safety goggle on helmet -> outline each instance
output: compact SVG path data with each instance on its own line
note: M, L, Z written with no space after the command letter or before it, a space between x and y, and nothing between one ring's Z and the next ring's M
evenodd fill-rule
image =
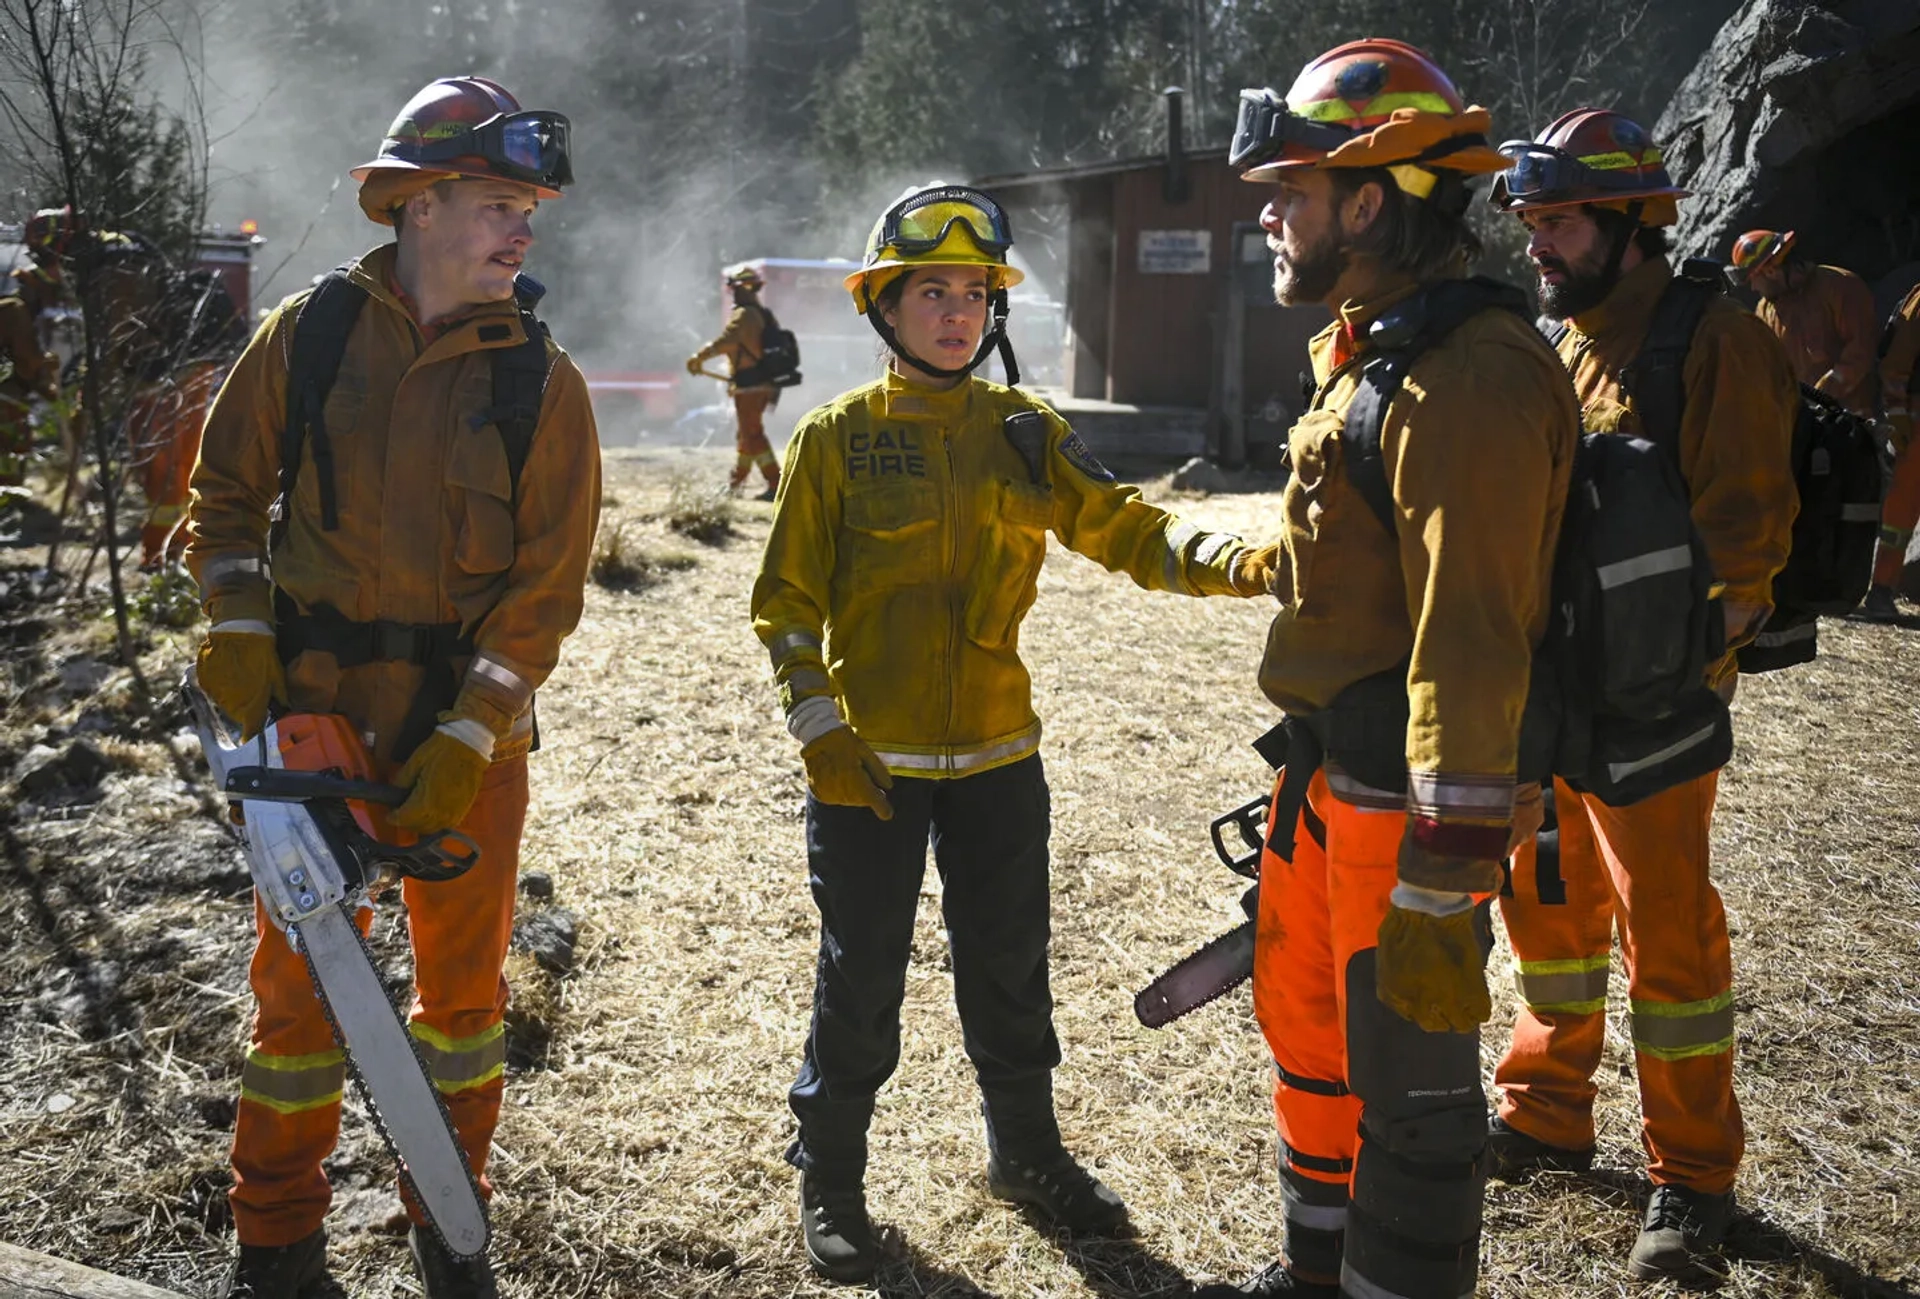
M1237 120L1229 151L1229 166L1238 169L1279 156L1288 144L1297 144L1318 152L1330 152L1359 135L1359 129L1338 123L1316 121L1293 112L1283 98L1269 87L1240 91Z
M921 258L942 247L958 229L962 230L978 250L1001 261L1014 241L1005 210L986 193L964 186L948 186L916 192L892 206L882 217L877 244L878 249L890 248L905 258Z
M502 178L558 191L574 181L570 156L570 120L563 114L542 110L529 110L501 114L451 135L413 146L408 152L409 160L425 165L476 156L484 159L494 173Z

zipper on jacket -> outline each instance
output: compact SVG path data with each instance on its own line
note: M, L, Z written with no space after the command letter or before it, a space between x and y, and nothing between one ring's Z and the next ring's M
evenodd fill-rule
M957 628L962 612L958 599L957 564L958 542L958 494L956 470L952 447L952 438L946 428L940 430L947 469L946 492L947 501L945 534L950 550L945 559L945 574L949 591L949 614L945 684L947 702L946 719L942 741L948 771L952 769L952 739L955 705L955 679L957 672Z

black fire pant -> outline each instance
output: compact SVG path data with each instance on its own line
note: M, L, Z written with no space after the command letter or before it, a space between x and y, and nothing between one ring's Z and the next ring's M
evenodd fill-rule
M1048 980L1050 801L1038 754L1016 763L954 780L896 777L889 795L895 816L884 822L863 807L827 806L808 796L806 825L811 888L823 920L814 1003L801 1071L789 1094L800 1132L786 1158L832 1185L854 1185L865 1175L868 1129L877 1093L899 1063L900 1016L917 904L930 841L943 886L942 902L964 1044L981 1088L990 1150L1009 1155L1044 1152L1060 1143L1052 1107L1051 1073L1060 1060Z

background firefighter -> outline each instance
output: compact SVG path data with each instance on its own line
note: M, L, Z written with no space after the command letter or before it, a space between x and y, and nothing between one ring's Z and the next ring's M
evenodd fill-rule
M1794 231L1753 230L1741 235L1733 247L1731 263L1761 297L1755 311L1785 347L1796 380L1832 397L1855 413L1871 419L1877 414L1878 383L1876 345L1881 332L1871 289L1856 274L1841 267L1809 264L1797 251Z
M393 821L412 830L458 828L481 846L481 863L449 884L404 883L417 989L410 1025L481 1188L503 1089L506 954L526 798L533 697L577 621L600 493L598 440L582 374L525 314L514 292L537 205L571 181L565 118L526 111L499 85L474 76L435 80L402 108L374 160L354 170L362 210L397 235L312 292L291 297L263 323L213 406L195 476L189 561L213 624L198 661L204 691L249 732L259 729L271 700L304 712L341 712L367 737L377 775L412 789ZM235 1128L232 1202L240 1249L230 1295L307 1295L323 1274L328 1184L321 1165L337 1133L344 1068L301 961L262 913L250 981L259 1004ZM281 438L297 332L324 292L360 300L322 413L286 477ZM536 329L546 378L522 464L516 466L507 428L535 414L491 405L503 358L515 354ZM413 1255L426 1295L495 1295L487 1263L458 1264L411 1207ZM283 520L269 527L269 507L291 482ZM422 485L440 485L423 509Z
M50 399L58 394L58 376L53 356L43 351L30 307L18 296L0 297L0 488L23 486L34 432L29 400L35 396Z
M1915 403L1920 400L1920 285L1916 285L1896 307L1883 332L1879 353L1879 379L1886 431L1896 455L1891 483L1882 510L1880 535L1876 547L1872 586L1862 608L1866 617L1885 621L1897 616L1895 597L1916 522L1920 520L1920 453L1914 446Z
M930 836L939 876L963 1038L981 1087L993 1194L1029 1205L1070 1232L1113 1232L1126 1226L1125 1205L1065 1150L1053 1110L1052 1073L1060 1060L1048 980L1050 806L1028 673L1017 652L1021 621L1034 601L1048 536L1145 587L1192 595L1254 595L1269 587L1273 554L1182 522L1116 481L1054 412L1031 397L972 375L995 349L1015 372L1004 332L1011 232L998 204L968 187L935 185L905 193L873 227L862 268L845 279L855 303L894 353L885 376L814 411L797 428L751 608L807 771L806 837L811 888L823 918L814 1011L799 1075L789 1094L800 1131L786 1157L799 1168L804 1243L816 1271L841 1282L866 1280L881 1261L864 1196L868 1129L877 1093L899 1061L900 1007Z
M721 335L686 360L688 374L701 375L706 361L717 356L726 358L730 373L737 375L760 359L767 316L758 299L765 280L757 270L748 266L732 273L726 278L735 306ZM770 384L743 388L729 381L728 390L736 411L736 462L728 480L729 491L737 491L757 465L766 483L759 500L772 501L779 490L780 464L767 439L764 424L765 412L777 404L779 389Z
M1537 1168L1585 1168L1593 1158L1595 1076L1605 1042L1608 967L1616 927L1625 964L1652 1198L1628 1263L1634 1277L1699 1279L1702 1260L1726 1232L1745 1135L1733 1088L1732 966L1725 912L1709 874L1709 838L1719 772L1712 771L1620 808L1556 781L1557 862L1529 838L1513 857L1511 896L1501 896L1501 911L1516 956L1522 1008L1494 1079L1502 1094L1489 1143L1495 1174L1514 1180ZM1583 108L1557 119L1534 141L1503 145L1516 164L1495 186L1494 203L1527 224L1543 312L1570 325L1557 347L1572 376L1588 432L1649 437L1621 374L1640 354L1660 303L1675 278L1664 253L1680 197L1655 144L1637 124L1613 112ZM1732 695L1736 651L1767 621L1772 578L1786 562L1797 501L1788 452L1799 395L1785 354L1755 317L1715 294L1698 321L1682 372L1684 403L1674 444L1696 527L1724 589L1727 654L1709 670L1709 683Z
M1488 111L1467 106L1449 78L1423 52L1395 40L1345 43L1308 63L1284 98L1267 89L1243 91L1231 159L1245 180L1277 187L1261 218L1275 256L1275 296L1282 304L1325 303L1338 318L1309 344L1317 392L1288 437L1293 476L1285 489L1276 614L1259 674L1262 690L1288 714L1289 748L1261 861L1253 978L1254 1010L1273 1056L1286 1232L1284 1257L1240 1286L1216 1282L1196 1294L1451 1299L1475 1292L1482 1216L1485 1113L1478 1066L1478 1026L1488 1018L1486 909L1515 825L1519 724L1533 651L1546 631L1552 562L1574 457L1578 418L1563 372L1504 287L1459 280L1479 245L1466 226L1470 178L1505 165L1487 143ZM1348 454L1345 429L1381 340L1420 335L1450 311L1454 317L1383 398L1377 455ZM1348 702L1371 692L1397 724L1351 727ZM1372 737L1367 753L1331 743L1336 735Z

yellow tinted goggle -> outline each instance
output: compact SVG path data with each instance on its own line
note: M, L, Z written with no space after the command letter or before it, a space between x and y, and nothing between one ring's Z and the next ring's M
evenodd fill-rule
M966 187L957 186L920 193L888 212L882 227L881 246L891 246L906 256L924 255L943 245L956 224L964 226L970 239L983 253L1002 257L1013 241L1006 213L986 195Z

